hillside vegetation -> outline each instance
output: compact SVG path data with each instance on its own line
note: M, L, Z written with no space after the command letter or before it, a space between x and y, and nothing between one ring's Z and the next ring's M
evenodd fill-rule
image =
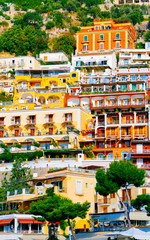
M150 7L145 5L125 5L119 6L111 5L104 5L104 0L43 0L45 1L37 0L6 0L8 1L0 0L0 21L1 19L0 29L1 33L0 38L0 52L2 50L19 55L27 55L30 51L33 56L44 50L55 51L63 50L70 57L75 48L75 33L80 30L80 26L84 26L93 25L93 20L96 18L106 19L110 18L121 21L128 20L134 25L139 24L146 19L147 19L150 11ZM140 37L145 33L140 33ZM141 43L139 46L143 46Z

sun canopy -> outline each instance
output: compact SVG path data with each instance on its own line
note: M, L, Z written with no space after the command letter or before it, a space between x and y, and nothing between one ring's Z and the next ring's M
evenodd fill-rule
M0 225L9 225L10 223L13 219L12 217L12 219L8 219L0 220Z
M120 232L116 232L104 235L107 236L113 237L111 236L122 237L120 238L125 237L133 238L139 240L150 240L150 232L144 232L140 230L135 228L131 228L131 229L124 231Z

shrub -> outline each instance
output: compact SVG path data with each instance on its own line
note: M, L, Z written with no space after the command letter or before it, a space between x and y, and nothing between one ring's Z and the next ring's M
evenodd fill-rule
M54 27L55 25L53 21L48 21L46 24L46 29L50 29Z

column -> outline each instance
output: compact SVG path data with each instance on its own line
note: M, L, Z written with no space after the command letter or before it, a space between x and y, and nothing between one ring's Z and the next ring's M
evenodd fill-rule
M105 112L104 116L105 126L105 139L106 137L106 132L107 120L107 114Z
M18 221L16 217L14 220L14 233L17 233L17 227Z
M106 86L104 84L104 91L106 91Z
M136 112L134 110L134 124L136 124Z
M111 48L111 33L109 31L108 36L108 46L110 50Z
M95 34L93 34L93 51L95 51Z
M29 233L31 233L31 224L29 224Z
M121 139L121 112L119 112L119 121L120 133L120 141Z

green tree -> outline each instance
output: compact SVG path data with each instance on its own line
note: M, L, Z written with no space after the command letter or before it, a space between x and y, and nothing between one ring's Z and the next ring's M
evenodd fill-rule
M74 203L73 204L72 200L63 197L59 195L54 194L54 192L53 188L49 188L47 192L47 198L43 200L43 199L36 202L32 202L31 205L29 212L36 215L41 215L45 219L48 221L53 222L67 220L73 236L74 238L74 240L76 240L76 237L74 233L71 225L70 220L75 218L78 217L85 218L88 210L89 208L89 203L87 202L82 203L84 204ZM49 225L49 239L51 239L51 230ZM54 230L54 234L55 236L55 232Z
M64 19L63 13L59 12L55 12L53 19L54 22L56 27L60 28L64 28L64 23L63 19Z
M12 191L17 190L22 191L23 188L28 188L29 186L29 185L26 181L32 178L31 172L29 168L24 166L21 159L17 159L15 163L13 163L13 167L11 171L11 174L9 180L7 178L7 174L6 172L4 178L1 182L3 190L4 188L4 192L6 195L7 191Z
M89 11L89 13L93 18L97 18L101 17L101 11L99 7L95 6L96 7L92 7Z
M67 1L66 10L68 10L70 13L71 11L76 12L79 7L81 7L81 5L79 1L77 0L69 0Z
M56 51L64 51L69 57L69 59L71 59L71 55L74 51L76 46L76 42L74 36L70 35L63 35L57 38L53 38L52 40L53 50Z
M144 40L145 42L149 42L150 40L150 30L148 30L144 35Z
M1 52L3 48L4 51L10 52L11 54L15 53L17 56L20 55L27 55L27 54L29 51L35 55L35 54L47 49L48 49L48 38L45 32L40 30L41 29L35 29L33 26L29 25L25 27L22 29L20 25L14 25L6 31L1 34L0 37L0 48Z
M134 10L128 14L128 19L130 20L133 25L135 25L137 23L141 24L139 23L142 22L144 20L143 13L139 10Z
M136 50L137 49L145 49L145 45L141 42L137 43L135 45Z
M131 205L131 201L128 192L128 187L131 183L132 184L137 187L138 187L144 184L144 180L145 172L143 169L139 169L129 161L113 161L115 162L111 163L109 168L106 172L102 169L98 169L97 173L96 174L97 185L96 186L96 190L100 195L107 196L107 195L112 193L116 193L119 199L123 206L126 213L126 218L127 216L129 226L131 225L130 223L129 212ZM121 187L125 187L128 204L129 207L127 208L124 203L119 196L117 192Z
M18 25L20 24L22 27L22 28L29 25L33 26L35 28L40 29L38 28L42 27L43 23L43 17L37 12L27 12L23 17L15 21L15 24Z
M54 27L55 25L53 21L48 21L46 24L46 29L50 29Z
M138 195L136 199L132 200L131 201L132 205L135 209L140 210L142 207L147 206L147 207L150 206L150 195L144 194L140 194L142 195ZM149 212L150 214L150 211Z

